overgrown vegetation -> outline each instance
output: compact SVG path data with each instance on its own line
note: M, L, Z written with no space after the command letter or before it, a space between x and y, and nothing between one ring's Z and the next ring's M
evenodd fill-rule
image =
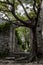
M0 24L0 32L3 31L9 30L10 26L11 23L7 22L5 23Z
M32 54L33 55L32 57L31 60L35 58L36 60L37 54L38 54L37 48L38 49L38 46L37 46L38 43L37 43L37 25L39 20L39 16L40 16L41 4L42 4L42 0L27 0L28 1L24 0L23 2L22 0L3 0L4 1L0 0L0 12L4 12L5 16L7 16L8 19L8 21L13 21L14 18L16 18L16 20L18 20L19 22L15 22L15 25L18 25L18 26L25 26L25 27L28 27L29 29L31 29L33 35L32 36L33 36L33 39L32 39ZM27 18L25 19L21 17L18 17L22 15L20 13L19 16L18 16L18 12L16 13L16 11L19 4L22 6L23 10L22 13L23 13L24 10L24 13ZM26 5L28 5L31 4L32 5L32 8L31 7L27 7L26 9L23 3L26 3ZM9 16L10 13L12 14L12 16ZM3 19L4 18L4 20L7 20L3 17L1 19ZM28 9L28 12L27 12L27 9ZM13 19L12 16L14 17ZM20 12L22 11L20 10ZM31 11L29 12L29 10ZM31 1L31 2L30 2ZM15 4L16 4L16 5ZM20 8L21 9L21 8ZM10 13L9 12L10 12ZM6 14L7 13L7 14ZM9 13L9 14L8 13ZM12 19L11 19L12 18ZM28 19L28 20L27 19Z
M30 44L30 30L28 28L24 27L19 27L18 29L17 27L15 31L17 32L15 32L16 36L18 42L17 42L20 47L20 49L21 49L25 52L30 51L31 50L30 46L29 42Z

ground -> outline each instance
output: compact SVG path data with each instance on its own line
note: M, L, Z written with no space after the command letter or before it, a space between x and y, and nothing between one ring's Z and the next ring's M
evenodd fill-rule
M22 60L23 62L22 63L18 62L20 63L16 62L15 57L8 57L1 59L0 57L0 65L43 65L43 59L38 60L33 62L27 63L28 60L27 59L25 63L24 61L26 60Z
M0 65L43 65L43 61L40 61L41 63L34 62L30 63L15 63L14 61L10 60L0 60Z

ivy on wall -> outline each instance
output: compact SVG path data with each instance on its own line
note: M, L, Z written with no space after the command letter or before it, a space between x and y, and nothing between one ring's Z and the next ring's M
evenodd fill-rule
M20 28L16 28L15 33L18 43L17 41L18 46L19 44L20 49L24 51L25 52L30 51L31 50L29 45L30 41L30 30L28 28L24 27L18 27Z
M3 31L9 30L10 26L11 23L7 22L5 23L0 24L0 32Z

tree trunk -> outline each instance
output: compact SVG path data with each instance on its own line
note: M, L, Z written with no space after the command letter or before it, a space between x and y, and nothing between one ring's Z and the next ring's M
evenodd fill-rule
M33 37L32 48L32 55L35 57L37 57L37 49L38 51L37 42L37 36L36 32L36 28L35 26L32 30Z
M37 58L38 53L37 49L38 51L37 41L37 37L36 28L38 27L34 27L30 30L33 30L31 31L32 35L31 38L32 36L32 40L31 44L32 42L31 46L31 50L32 48L29 60L29 62L36 61L38 61L38 56Z

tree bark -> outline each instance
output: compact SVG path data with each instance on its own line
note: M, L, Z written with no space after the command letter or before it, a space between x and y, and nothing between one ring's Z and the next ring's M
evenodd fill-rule
M36 28L35 26L32 30L33 36L32 48L32 55L35 57L37 57L37 53L39 52L37 52L38 48L37 43L37 37Z

